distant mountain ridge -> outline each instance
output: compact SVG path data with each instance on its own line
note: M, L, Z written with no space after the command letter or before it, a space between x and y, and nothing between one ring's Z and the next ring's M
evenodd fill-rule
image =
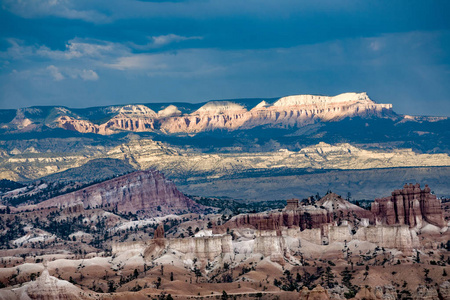
M0 110L0 178L26 182L40 178L50 182L72 181L78 185L114 177L135 170L154 168L163 172L183 188L184 192L194 195L227 196L250 199L269 199L268 190L264 191L264 180L269 180L274 189L271 198L278 199L282 195L292 198L292 187L281 194L277 191L286 189L285 182L277 179L306 175L320 178L326 170L350 170L344 174L367 169L367 175L384 168L420 168L429 167L430 176L426 182L446 196L448 192L441 183L439 178L447 178L450 150L450 118L400 115L394 112L391 104L377 104L364 93L345 93L334 97L302 95L265 99L261 98L212 101L195 104L182 102L120 105L75 109L60 106L23 108L16 110ZM227 182L249 180L249 186L261 184L255 192L244 193L249 187L226 189ZM352 188L355 195L371 198L375 193L366 193L372 182ZM336 182L328 188L346 193L349 189L342 187L342 183ZM414 177L424 175L404 169L404 173L413 174L403 180L420 181ZM362 179L353 176L346 185ZM319 188L309 191L315 193ZM384 175L373 181L379 181Z
M304 95L289 96L276 99L247 99L212 101L197 104L181 103L114 105L110 106L76 109L58 106L52 107L38 107L22 108L15 111L9 110L0 111L2 118L0 128L7 132L23 132L40 130L44 127L59 128L86 133L92 133L106 135L127 131L132 132L156 132L164 134L183 133L197 133L216 130L230 130L249 129L261 126L277 128L295 128L321 121L337 121L347 117L366 117L399 118L393 111L391 104L379 104L370 99L366 93L345 93L332 97L326 96Z

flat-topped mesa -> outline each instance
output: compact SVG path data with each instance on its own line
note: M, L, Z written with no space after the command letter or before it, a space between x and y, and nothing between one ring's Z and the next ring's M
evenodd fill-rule
M393 191L391 196L379 199L376 199L372 205L371 210L375 216L377 224L385 224L389 225L400 224L405 224L410 226L410 228L415 227L420 228L424 226L423 221L439 227L444 227L446 224L444 218L440 200L436 198L436 196L432 194L430 188L426 184L424 190L420 189L420 186L417 182L415 185L411 184L405 184L403 189Z
M288 96L281 98L272 105L275 106L281 106L304 105L327 105L340 103L353 102L357 102L375 104L368 96L367 93L345 93L335 96L306 95L296 95Z
M371 100L366 93L346 93L335 96L298 95L282 97L272 104L267 101L262 101L252 108L233 101L210 101L191 113L183 112L172 104L157 113L144 105L127 105L117 109L115 116L101 124L97 125L88 120L78 117L68 110L55 121L56 126L71 130L104 134L111 134L125 130L138 132L160 130L165 133L195 133L220 129L231 130L248 129L260 126L267 126L281 128L291 128L313 123L318 120L323 121L339 120L348 117L358 116L363 117L373 116L386 117L386 112L390 112L387 116L392 116L392 104L378 104Z
M361 117L374 116L385 116L385 112L391 111L393 105L389 104L378 104L368 98L367 93L347 93L331 97L325 96L303 95L289 96L281 98L271 105L264 100L250 110L248 110L241 105L230 101L214 101L206 104L195 112L189 115L185 115L175 118L169 118L161 122L161 129L166 132L189 132L193 133L218 129L236 130L241 129L248 129L260 126L268 126L282 128L286 128L299 127L304 125L313 123L317 120L325 121L338 120L348 117L361 116Z
M210 114L221 114L230 112L235 111L246 110L242 105L229 101L212 101L205 104L192 114L194 115L207 113Z
M203 207L187 197L177 189L172 181L166 179L163 174L155 170L149 170L135 172L106 181L66 194L44 201L30 208L40 208L53 207L66 208L81 204L86 208L91 208L102 207L107 210L116 211L123 213L140 213L146 216L153 217L159 215L176 214L192 212L199 212L203 211Z

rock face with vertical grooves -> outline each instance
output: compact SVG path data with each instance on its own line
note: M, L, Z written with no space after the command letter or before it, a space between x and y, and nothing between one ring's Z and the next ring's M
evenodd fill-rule
M184 111L172 104L157 113L144 105L127 105L120 108L112 107L109 119L103 121L98 124L66 109L67 113L61 112L55 117L50 126L86 133L92 133L108 135L123 131L129 131L138 132L159 130L164 133L196 133L218 129L223 130L229 130L248 129L263 125L278 128L291 128L298 127L318 121L325 121L338 120L348 117L358 116L362 117L373 116L393 116L392 104L378 104L371 100L366 93L345 93L333 97L327 96L305 95L298 95L283 97L272 103L263 100L255 106L245 106L232 101L210 101L194 111ZM19 127L17 123L25 118L18 115L14 122L7 126L12 128L19 129L32 125L32 121L28 120Z
M444 219L440 200L436 199L436 195L431 194L431 190L426 184L424 190L421 189L419 184L417 182L415 185L409 184L405 184L403 189L393 191L391 196L379 199L376 199L371 208L372 213L375 215L377 223L382 224L393 225L398 224L421 228L424 221L439 227L443 227L446 225Z
M198 212L202 211L204 207L196 203L177 190L173 182L166 179L162 173L153 170L135 172L97 184L88 187L71 193L59 196L45 201L38 204L36 208L47 207L70 207L81 203L86 208L104 207L110 210L116 210L122 213L142 213L148 216L152 216L193 212Z

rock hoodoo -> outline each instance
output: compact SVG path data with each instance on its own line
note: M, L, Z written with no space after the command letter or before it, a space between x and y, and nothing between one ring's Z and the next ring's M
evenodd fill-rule
M426 184L424 189L421 189L419 184L405 184L403 189L393 191L391 196L379 199L375 199L375 201L372 205L371 210L375 216L377 224L384 224L391 225L398 224L402 225L405 224L414 227L422 228L424 221L439 227L444 227L445 223L440 201L431 192L430 188Z

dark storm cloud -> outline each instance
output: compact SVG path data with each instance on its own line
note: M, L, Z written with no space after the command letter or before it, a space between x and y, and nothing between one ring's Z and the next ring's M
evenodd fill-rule
M367 91L371 97L380 102L391 102L398 112L416 114L449 114L450 46L448 13L450 6L447 1L208 1L128 1L120 0L100 1L38 0L27 6L24 1L3 0L0 15L0 108L48 104L75 106L104 105L117 103L163 101L203 101L209 99L244 97L273 97L299 93L334 94L350 91Z

